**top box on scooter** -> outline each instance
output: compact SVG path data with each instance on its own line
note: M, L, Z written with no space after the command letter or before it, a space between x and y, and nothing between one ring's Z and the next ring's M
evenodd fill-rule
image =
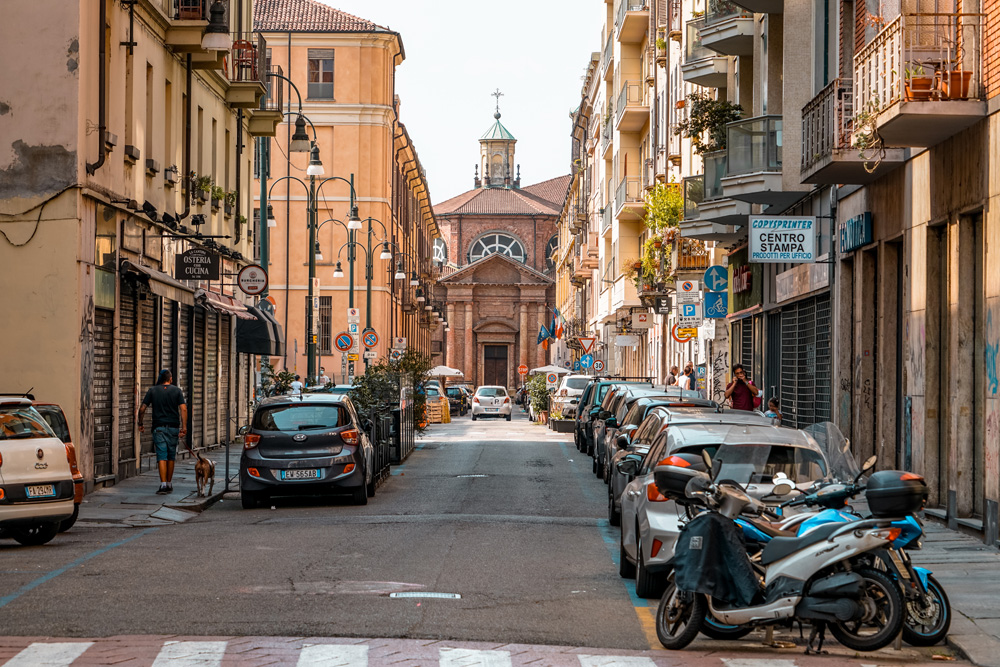
M687 454L675 454L659 462L653 471L655 483L661 494L671 500L678 501L686 500L685 490L689 481L693 478L698 476L707 477L705 472L706 468L702 463L699 456Z
M878 518L902 517L917 512L922 508L928 497L928 488L923 477L917 474L901 471L880 471L872 474L867 483L866 496L873 517Z

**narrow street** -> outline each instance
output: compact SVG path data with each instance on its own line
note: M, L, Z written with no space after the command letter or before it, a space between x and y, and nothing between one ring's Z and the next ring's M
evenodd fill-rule
M351 506L347 500L280 500L270 509L242 510L234 492L188 523L148 528L118 528L85 520L46 546L28 549L5 542L0 545L0 628L0 665L45 665L152 664L157 656L174 664L475 665L763 665L871 664L876 656L854 656L830 642L831 657L807 658L801 648L779 651L762 647L757 633L740 642L722 643L699 639L686 652L670 653L660 649L653 628L656 601L635 598L633 584L617 576L618 533L607 524L605 486L591 472L590 459L577 453L570 437L529 423L519 408L512 423L457 418L449 425L432 425L418 447L364 507ZM876 655L878 664L918 664L947 649L918 651L906 647L900 653L887 648ZM392 593L443 594L431 597L389 597ZM66 638L83 638L96 643L88 649Z

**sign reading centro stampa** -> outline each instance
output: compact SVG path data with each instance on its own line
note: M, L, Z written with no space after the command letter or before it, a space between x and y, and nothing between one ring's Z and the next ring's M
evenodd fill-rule
M808 263L816 261L816 217L770 216L750 216L750 262L761 263Z

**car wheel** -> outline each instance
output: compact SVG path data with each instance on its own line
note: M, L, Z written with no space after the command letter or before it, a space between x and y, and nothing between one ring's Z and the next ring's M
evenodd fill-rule
M365 485L361 485L352 490L351 497L353 504L358 505L367 505L368 501L368 495Z
M377 480L373 473L370 483L367 484L365 488L367 497L374 497L376 493Z
M613 526L619 526L621 519L621 512L615 510L615 502L612 493L608 493L608 509L609 523Z
M636 589L636 596L643 598L659 598L662 588L659 577L648 571L644 564L644 559L641 546L637 544L637 564L635 569Z
M597 461L596 457L592 459L592 471L596 476L597 468Z
M35 523L27 526L10 528L9 533L12 538L22 545L29 546L34 546L46 544L54 538L58 532L59 526L59 522Z
M241 491L240 498L241 496L241 504L243 509L254 509L264 505L264 498L263 493L259 492Z
M477 418L475 414L473 414L471 418L472 421L476 421Z
M627 579L635 577L635 566L629 561L622 541L620 540L619 571L620 576Z
M59 522L58 532L64 532L70 529L77 521L79 514L79 503L74 503L74 510L72 516Z
M610 485L610 462L606 460L602 466L602 478L605 484Z
M507 415L506 416L506 421L511 421L511 415L509 414Z

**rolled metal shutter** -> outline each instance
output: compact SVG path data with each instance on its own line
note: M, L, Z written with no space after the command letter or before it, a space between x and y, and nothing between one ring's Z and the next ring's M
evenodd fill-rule
M781 388L783 425L799 428L823 421L829 421L831 417L832 374L831 323L830 298L827 294L801 301L782 310Z
M93 398L94 468L95 480L102 480L114 476L112 463L112 433L113 411L112 394L113 390L114 330L114 311L97 308L94 317L94 371L92 393Z
M174 312L175 302L161 297L160 312L160 347L159 352L160 368L164 368L173 370L175 368L174 349L175 338L176 334L174 330Z
M206 325L205 366L205 400L204 404L205 416L205 423L204 444L209 445L218 443L218 377L219 373L218 344L218 325L219 313L212 311L205 311Z
M153 385L157 378L156 357L157 350L155 301L152 294L146 294L147 298L139 301L139 315L141 340L139 352L140 382L140 390L144 396L145 389ZM153 453L152 428L146 428L144 433L140 434L140 450L142 454Z
M220 439L227 439L231 430L232 402L230 396L230 387L232 383L231 374L232 370L231 359L231 337L232 317L223 314L220 319L219 337L220 341L220 364L219 383L220 407L219 411L220 427Z
M134 416L137 409L135 368L136 298L134 283L122 280L119 302L119 339L118 356L119 382L118 431L119 453L118 471L121 476L134 475L136 454L134 447Z
M179 341L178 345L177 374L178 378L177 384L183 391L189 407L189 416L191 405L191 375L190 371L191 359L191 329L192 307L182 304L178 304L179 311L179 326L178 331Z
M191 352L193 361L192 384L192 389L189 403L192 420L191 434L192 438L192 447L202 447L204 442L204 416L205 394L204 390L205 372L205 309L195 306L193 310L193 348Z

